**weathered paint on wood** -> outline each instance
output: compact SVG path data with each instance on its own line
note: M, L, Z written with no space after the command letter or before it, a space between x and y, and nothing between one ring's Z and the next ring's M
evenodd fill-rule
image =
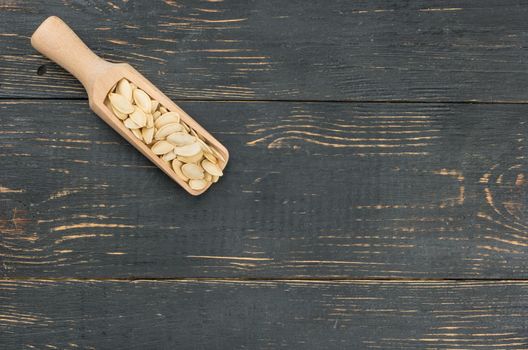
M526 60L528 41L528 4L516 0L382 1L285 1L281 0L265 1L206 1L192 0L170 1L59 1L27 2L12 0L3 3L0 12L0 97L85 97L84 91L77 81L34 51L29 45L29 37L39 23L50 14L63 17L95 51L109 59L130 62L170 96L181 99L350 100L505 101L528 102L528 64Z
M493 282L460 282L350 281L346 282L264 281L257 282L239 281L76 281L0 281L0 342L5 349L304 349L527 349L528 283L507 281Z
M380 1L197 1L66 1L26 2L14 0L0 3L0 147L0 275L8 279L0 282L0 348L5 349L177 349L340 349L344 348L469 349L526 349L528 215L527 164L528 106L521 104L458 104L438 102L527 102L527 5L516 0ZM190 198L89 111L81 84L30 48L29 35L49 14L62 16L96 52L111 60L130 62L172 98L183 100L182 106L232 150L232 161L223 180L206 197ZM318 101L386 101L439 103L322 103ZM244 102L202 102L197 100L248 100ZM439 279L417 281L402 278Z
M1 102L2 128L0 135L0 209L2 234L0 238L1 275L8 277L252 277L368 278L377 277L459 278L526 278L528 274L527 246L527 121L528 105L284 103L250 103L186 102L181 105L232 151L232 161L223 180L202 198L191 198L93 114L84 101L11 100Z

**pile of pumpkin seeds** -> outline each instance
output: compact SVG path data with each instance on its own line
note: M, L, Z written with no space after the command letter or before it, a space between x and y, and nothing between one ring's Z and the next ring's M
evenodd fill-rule
M107 107L111 110L136 137L150 147L153 153L157 155L167 162L172 162L172 168L178 177L187 183L192 190L202 190L211 183L216 183L223 174L219 162L225 162L222 156L213 146L209 144L193 129L180 119L180 113L175 111L169 111L157 101L153 99L145 92L126 79L121 79L109 93L105 103Z

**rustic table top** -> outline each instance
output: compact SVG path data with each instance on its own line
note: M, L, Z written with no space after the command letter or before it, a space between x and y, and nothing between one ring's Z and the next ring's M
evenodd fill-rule
M5 349L445 349L528 349L528 20L528 4L514 0L376 1L291 0L35 1L0 1L0 348ZM109 60L129 62L213 133L232 153L225 177L201 198L190 197L89 110L84 89L72 76L33 50L28 38L41 21L49 15L60 15L96 53Z

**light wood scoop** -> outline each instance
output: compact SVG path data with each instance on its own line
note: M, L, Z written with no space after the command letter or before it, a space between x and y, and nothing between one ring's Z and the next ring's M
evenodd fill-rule
M193 195L199 195L207 190L210 185L198 191L190 188L188 184L177 176L169 163L164 161L158 156L144 143L136 138L131 131L127 128L122 123L104 103L107 96L113 86L123 78L133 83L170 111L179 112L181 120L203 137L206 142L217 150L224 159L219 161L221 169L225 168L229 157L227 149L184 111L159 90L141 74L128 64L124 63L111 63L101 58L91 51L71 29L71 28L58 17L52 16L46 19L37 29L31 37L31 44L38 51L61 66L77 78L83 85L88 95L90 108L102 119L171 178L178 183L188 192Z

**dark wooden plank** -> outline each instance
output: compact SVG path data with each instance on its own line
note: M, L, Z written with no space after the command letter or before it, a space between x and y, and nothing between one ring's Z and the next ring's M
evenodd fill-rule
M288 349L526 349L528 345L527 323L528 309L528 284L524 282L433 282L359 281L326 283L294 281L275 282L198 281L162 282L64 281L60 282L32 281L1 281L0 286L0 342L4 349Z
M379 1L255 1L205 1L193 0L154 2L122 1L66 1L26 2L12 0L0 7L0 97L85 97L83 89L74 79L38 54L29 46L29 37L38 24L47 16L53 14L61 16L75 28L91 47L108 59L130 62L167 93L175 98L204 99L387 100L425 100L528 101L528 68L526 60L528 41L528 4L517 0Z
M527 157L528 105L415 104L269 103L188 102L181 104L230 149L233 158L222 181L199 199L190 197L89 111L86 101L40 101L19 100L0 102L0 270L3 276L154 277L379 277L528 278Z

